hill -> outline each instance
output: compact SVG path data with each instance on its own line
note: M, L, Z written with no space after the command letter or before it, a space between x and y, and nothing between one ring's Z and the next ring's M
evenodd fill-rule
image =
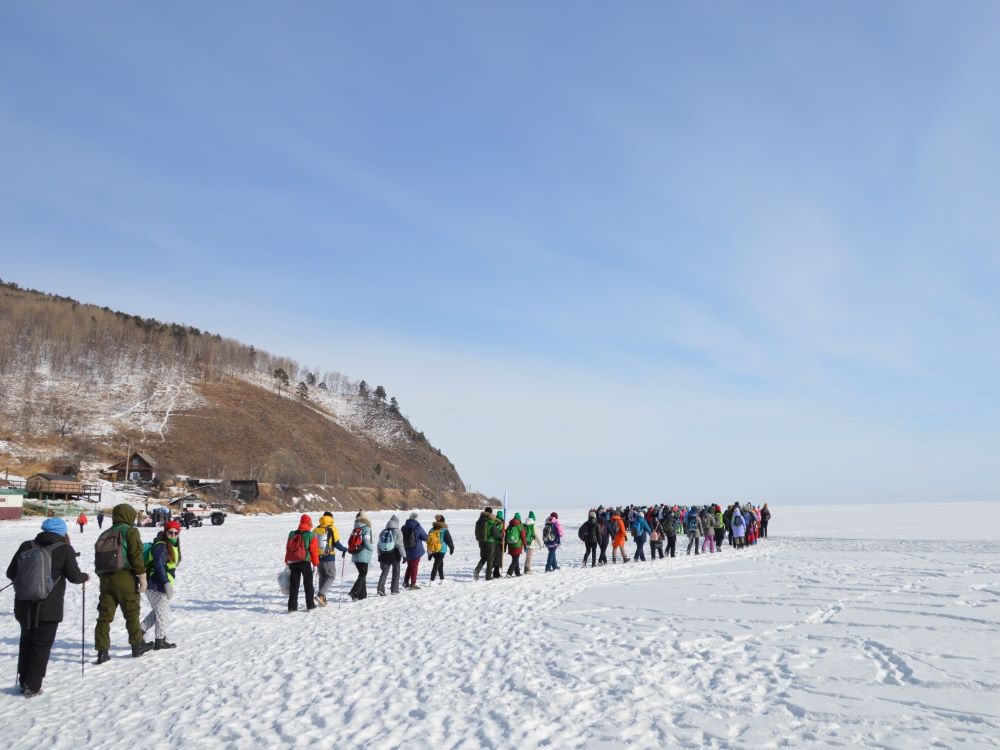
M276 509L328 504L332 496L357 502L371 498L375 508L390 505L448 507L477 506L481 498L469 494L454 465L415 428L381 386L373 388L333 371L321 373L302 368L297 362L197 328L147 319L0 282L0 458L23 473L73 464L90 470L121 458L128 444L151 455L158 462L161 481L188 476L226 480L252 478L278 487L267 499Z

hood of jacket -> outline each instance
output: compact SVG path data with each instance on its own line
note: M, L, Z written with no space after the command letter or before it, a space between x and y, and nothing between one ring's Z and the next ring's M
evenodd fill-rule
M364 515L356 517L353 527L358 528L364 526L371 527L371 521Z
M36 535L34 542L45 547L59 542L66 543L66 539L63 537L51 531L43 531Z
M515 515L515 517L509 522L508 526L521 526L522 524L521 519Z
M121 503L113 507L112 518L113 525L124 524L129 526L133 526L137 516L137 512L132 506L125 503Z
M399 519L396 515L392 515L389 519L386 524L386 528L393 529L400 529L400 524Z

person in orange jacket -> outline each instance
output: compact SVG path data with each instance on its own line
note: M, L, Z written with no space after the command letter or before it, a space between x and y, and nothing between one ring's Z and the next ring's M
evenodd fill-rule
M288 612L297 611L298 593L300 578L303 582L307 610L312 610L316 608L313 583L313 568L319 566L319 552L318 537L312 530L312 522L309 514L303 514L297 529L289 533L286 545L285 561L290 570Z
M82 513L78 516L77 523L80 529L80 532L83 533L85 525L89 522L87 516L84 512L80 512Z
M612 539L612 559L613 563L617 562L616 552L620 550L623 562L627 563L629 560L625 550L625 545L627 538L626 527L620 514L616 513L612 515L609 526Z

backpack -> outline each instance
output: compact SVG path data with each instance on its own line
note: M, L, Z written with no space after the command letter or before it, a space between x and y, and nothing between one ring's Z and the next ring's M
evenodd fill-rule
M543 528L543 541L552 543L556 542L556 532L554 524L547 520Z
M651 532L650 537L651 542L657 542L661 541L662 537L662 528L659 522L656 522Z
M734 529L738 528L742 529L745 525L744 520L741 513L734 512L731 523Z
M152 576L154 566L152 554L153 542L144 542L142 549L142 554L144 566L148 577Z
M687 518L686 525L686 529L688 533L697 531L698 515L692 514Z
M535 524L531 523L527 524L523 527L525 530L525 542L528 546L534 542L536 534Z
M507 529L506 538L507 546L516 548L522 546L521 533L521 526L519 525L512 525Z
M126 568L125 542L124 533L113 527L102 532L95 543L95 558L94 562L95 572L99 575L110 574Z
M348 552L352 554L360 552L364 544L363 531L363 527L360 526L353 529L349 537L348 544Z
M444 529L433 529L428 536L427 545L427 550L428 554L434 554L442 552L445 545L443 536L444 534Z
M305 561L307 557L306 547L303 532L295 531L288 539L286 544L285 563L287 564Z
M404 548L408 550L414 548L416 544L414 527L410 526L404 526L402 530Z
M378 541L378 548L379 552L387 553L393 551L396 547L396 538L395 529L389 528L384 528L380 534Z
M52 578L52 551L65 543L59 542L44 547L32 541L29 548L21 552L17 558L17 573L13 583L15 594L15 599L26 601L42 601L51 593L59 578Z

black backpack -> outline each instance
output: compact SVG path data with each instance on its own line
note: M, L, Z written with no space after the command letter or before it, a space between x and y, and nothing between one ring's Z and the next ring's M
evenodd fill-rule
M125 550L125 534L113 526L99 535L95 545L95 570L98 575L109 574L125 569L127 565Z
M15 599L34 602L46 599L55 586L60 577L52 577L52 551L58 547L63 546L64 542L58 542L51 545L44 546L32 541L29 547L18 554L17 559L17 572L13 582Z
M416 543L415 538L415 532L413 526L405 526L402 530L404 546L407 550L414 548Z

